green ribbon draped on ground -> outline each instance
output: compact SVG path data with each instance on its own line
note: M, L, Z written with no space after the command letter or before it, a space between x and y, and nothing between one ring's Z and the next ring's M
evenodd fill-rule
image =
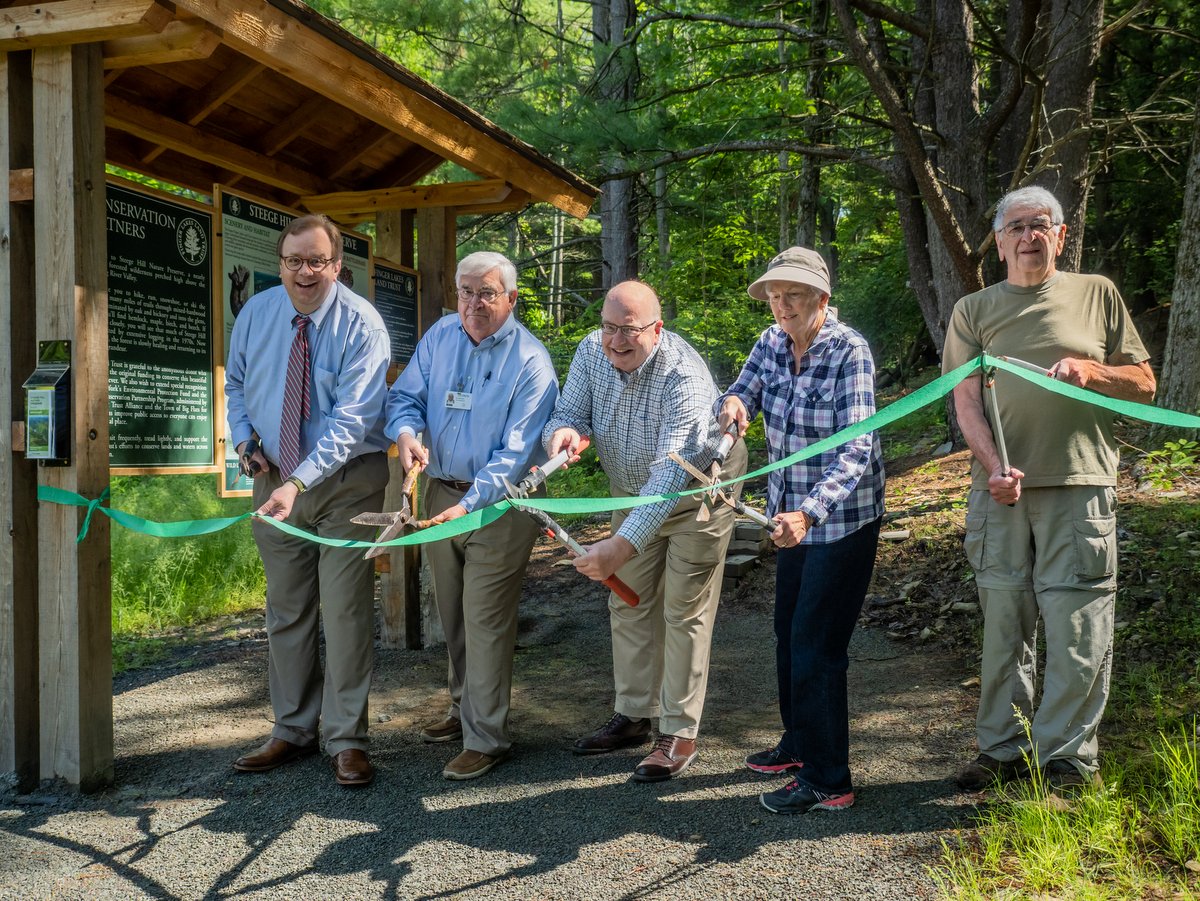
M947 395L958 383L986 367L1004 370L1057 394L1110 410L1117 414L1156 424L1187 429L1200 429L1200 416L1112 398L1066 384L983 353L979 357L943 375L870 416L794 454L720 485L730 485L780 469L824 452L861 435L888 425ZM97 510L129 530L157 537L172 538L199 536L217 531L254 517L287 533L330 546L361 548L376 546L373 542L319 537L287 523L250 512L234 517L159 523L102 505L108 495L107 488L100 498L90 499L64 489L43 485L38 488L38 500L88 508L77 541L85 538L91 518ZM669 494L620 498L530 498L521 504L553 513L585 514L633 508L707 491L707 486ZM420 544L464 534L495 521L513 505L505 500L450 521L379 544L386 547Z

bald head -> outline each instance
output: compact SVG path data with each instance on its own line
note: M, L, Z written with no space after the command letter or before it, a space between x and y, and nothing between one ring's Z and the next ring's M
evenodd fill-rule
M638 280L627 280L612 287L606 295L605 309L612 303L634 312L644 321L661 319L661 305L655 291L647 284Z
M660 338L662 328L660 303L653 289L643 282L631 280L614 285L608 293L601 313L601 321L605 332L602 337L602 345L606 356L615 368L624 372L633 372L647 360ZM622 329L630 330L634 334L627 334Z

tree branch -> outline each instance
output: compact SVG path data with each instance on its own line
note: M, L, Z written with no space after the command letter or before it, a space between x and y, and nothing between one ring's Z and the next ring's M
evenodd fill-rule
M901 98L891 83L879 60L864 40L847 0L831 0L851 54L858 63L891 122L898 147L915 179L920 194L956 267L962 283L969 285L979 282L978 262L967 242L938 179L920 136Z

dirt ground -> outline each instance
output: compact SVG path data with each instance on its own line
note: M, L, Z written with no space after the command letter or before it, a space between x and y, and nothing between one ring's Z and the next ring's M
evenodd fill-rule
M656 786L628 779L643 752L635 749L597 757L577 758L568 751L572 739L604 722L612 711L611 658L603 591L558 562L562 551L540 543L528 572L522 604L511 727L517 743L515 756L485 778L457 785L440 779L440 768L459 748L421 743L418 724L441 716L446 703L444 649L379 651L372 695L372 754L379 776L367 790L345 790L334 785L324 760L315 757L267 774L235 774L229 763L270 731L265 636L261 614L210 625L161 665L124 674L115 684L116 786L100 795L80 796L58 785L28 795L0 792L0 898L746 898L929 898L937 895L933 876L943 842L969 822L975 797L958 793L949 776L973 752L974 666L953 637L975 620L929 578L937 568L963 565L950 550L960 541L951 524L929 539L917 537L929 516L954 515L940 492L962 491L963 464L956 475L920 479L922 495L888 506L902 515L886 527L912 534L887 543L851 654L851 753L858 803L843 813L785 817L763 811L756 798L785 780L754 775L740 764L746 753L771 745L778 737L771 624L774 566L770 555L721 601L699 759L681 778Z

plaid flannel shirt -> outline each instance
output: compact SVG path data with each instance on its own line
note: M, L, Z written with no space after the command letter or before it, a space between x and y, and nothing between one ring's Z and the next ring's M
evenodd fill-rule
M801 358L799 375L794 373L792 340L774 324L759 337L736 381L714 406L715 412L727 396L736 396L745 404L751 420L761 410L763 414L770 462L776 462L874 413L874 362L867 342L859 333L839 322L831 308L813 343ZM814 523L801 543L818 544L834 542L881 516L884 510L884 474L879 439L873 431L809 459L768 474L768 513L804 511Z
M586 336L577 348L554 412L542 433L545 445L556 430L567 426L592 439L602 465L614 488L631 496L673 493L686 487L692 478L666 456L671 450L703 470L710 465L721 435L711 409L718 390L700 355L679 335L664 330L647 360L631 374L615 369L604 355L599 329ZM616 534L626 537L640 553L670 514L675 502L642 506L632 509Z

